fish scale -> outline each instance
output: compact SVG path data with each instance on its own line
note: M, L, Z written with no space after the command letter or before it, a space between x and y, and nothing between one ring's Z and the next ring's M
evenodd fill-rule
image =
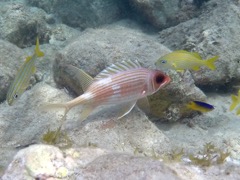
M91 85L95 88L91 90L91 86L88 91L94 94L96 102L100 101L104 101L108 104L116 104L120 102L124 101L141 96L141 92L145 89L145 91L148 90L144 86L144 82L146 82L147 71L145 71L141 69L140 68L138 72L134 70L133 72L130 71L123 74L122 73L112 77L112 82L103 87L94 86L95 84ZM114 96L117 98L111 98L110 97L111 101L106 100L110 98L106 98L106 97L115 95L114 94L114 90L111 88L116 85L120 86L120 90L121 96ZM143 73L144 74L146 75L144 77ZM131 98L129 97L132 96Z

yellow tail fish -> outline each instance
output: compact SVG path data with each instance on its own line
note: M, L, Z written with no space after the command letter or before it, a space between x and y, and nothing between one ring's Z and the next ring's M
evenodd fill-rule
M44 55L44 54L41 50L40 52L39 44L39 40L37 37L36 44L36 45L34 53L32 56L28 56L23 64L18 71L13 82L12 82L7 94L7 101L9 105L13 105L13 104L16 100L20 98L20 97L27 88L29 86L29 82L31 77L36 71L36 69L35 62L38 57L43 57Z
M178 70L179 71L189 69L195 70L199 70L201 66L205 66L212 70L215 70L216 68L214 64L214 63L218 58L218 56L215 56L209 59L205 60L202 59L200 55L196 52L190 52L183 50L177 50L162 57L157 60L155 64L156 66L165 68L170 69Z
M240 91L239 89L237 97L236 95L231 95L232 100L232 104L230 106L230 111L234 110L238 105L239 103L240 105ZM239 115L240 113L240 108L238 108L236 114Z

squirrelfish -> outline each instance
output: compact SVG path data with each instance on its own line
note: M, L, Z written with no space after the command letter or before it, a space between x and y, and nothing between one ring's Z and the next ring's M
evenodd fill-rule
M36 71L36 69L35 62L38 57L43 57L44 55L44 54L41 50L40 52L39 43L39 39L37 38L36 42L36 46L34 52L35 53L31 56L28 56L25 61L23 65L21 66L16 75L14 80L11 84L7 94L7 101L9 105L12 105L16 100L20 98L20 97L27 88L29 86L29 82L31 77Z
M230 106L230 111L234 110L240 103L240 91L239 89L237 97L236 95L231 95L232 100L232 104ZM239 115L240 113L240 108L238 108L236 114Z
M201 66L205 66L212 70L215 70L216 68L214 64L214 63L218 58L218 56L215 56L209 59L205 60L203 60L199 54L200 53L194 52L190 52L183 50L177 50L162 57L157 60L155 64L156 66L160 67L169 68L167 69L183 70L190 69L195 70L199 70Z
M158 70L152 70L141 67L137 61L124 61L112 65L104 70L93 79L92 77L87 74L82 70L72 66L68 66L73 71L81 77L80 82L85 93L70 101L65 103L53 104L48 104L44 106L43 105L44 109L59 108L65 108L64 117L70 109L78 105L82 105L82 109L81 120L85 120L88 116L96 107L104 105L122 105L119 111L118 120L130 112L135 105L138 100L143 98L154 93L164 86L170 82L170 78L162 72Z
M189 108L193 110L195 110L203 113L211 111L214 109L214 106L211 105L207 103L200 101L192 101L188 103L187 106Z

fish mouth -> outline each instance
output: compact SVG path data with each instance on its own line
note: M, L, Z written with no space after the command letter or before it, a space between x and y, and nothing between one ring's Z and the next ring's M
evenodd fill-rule
M169 76L165 75L165 77L164 81L161 86L162 87L170 83L171 82L171 78Z

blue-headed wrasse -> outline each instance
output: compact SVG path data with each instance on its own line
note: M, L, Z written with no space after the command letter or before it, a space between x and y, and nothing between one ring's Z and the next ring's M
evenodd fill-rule
M214 106L211 105L207 103L199 101L192 101L188 103L187 106L189 108L193 110L195 110L203 113L211 111L214 109Z

